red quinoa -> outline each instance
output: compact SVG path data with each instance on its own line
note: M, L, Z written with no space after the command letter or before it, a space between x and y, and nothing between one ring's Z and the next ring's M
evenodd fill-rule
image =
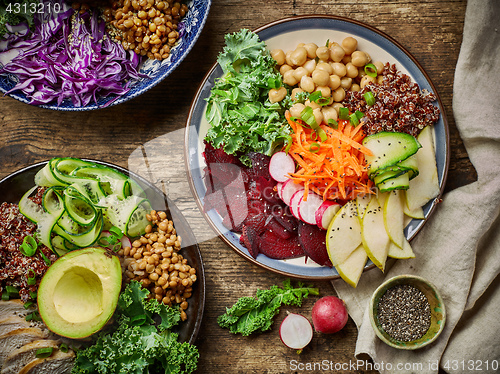
M24 238L28 235L34 236L36 229L36 225L24 217L19 211L17 204L3 202L0 206L0 292L7 286L13 286L18 288L20 296L23 301L27 301L30 297L30 292L36 292L40 281L48 266L42 258L39 252L40 250L53 262L57 257L45 246L41 246L36 254L31 257L26 257L20 252L19 248L22 243ZM29 270L33 270L36 280L35 285L27 285L27 279L34 274Z
M359 110L366 115L361 120L366 123L365 132L369 135L383 131L402 132L417 136L425 126L434 124L439 120L440 109L431 102L436 101L436 96L430 92L420 89L417 83L412 82L409 76L396 70L396 66L387 63L384 70L382 84L370 83L359 92L347 91L343 105L349 108L351 112ZM375 104L369 107L364 99L363 94L370 90L375 96Z

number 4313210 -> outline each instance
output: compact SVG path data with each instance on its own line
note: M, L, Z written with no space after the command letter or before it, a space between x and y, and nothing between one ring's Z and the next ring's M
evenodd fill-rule
M38 3L20 3L17 2L13 3L9 3L6 8L6 12L16 14L21 14L19 13L27 14L32 13L30 14L56 13L60 13L62 9L60 3L42 3L44 2Z

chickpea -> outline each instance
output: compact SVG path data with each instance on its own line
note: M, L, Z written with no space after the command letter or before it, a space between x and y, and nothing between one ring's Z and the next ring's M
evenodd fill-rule
M323 70L327 72L328 74L332 74L333 73L333 69L331 65L329 63L323 62L319 62L316 67L316 70Z
M289 65L287 64L283 64L282 66L281 64L280 70L280 74L284 76L287 71L292 70L294 69Z
M291 96L292 99L295 100L296 93L297 94L301 92L304 92L300 87L296 87L292 89Z
M353 79L357 77L358 75L358 69L355 65L350 62L345 65L346 67L346 76Z
M312 73L312 79L315 85L320 86L327 86L329 82L330 78L330 76L328 72L324 70L316 68Z
M349 63L352 60L350 55L345 55L341 62L345 64Z
M291 53L290 57L291 65L297 66L301 66L306 62L307 58L307 50L303 47L298 47Z
M305 91L310 93L314 91L315 87L315 84L312 78L308 76L303 76L300 81L300 88Z
M305 50L306 48L308 58L310 59L314 59L316 56L316 51L318 47L315 43L308 43L304 45Z
M303 64L303 68L305 68L308 72L308 74L310 74L315 70L316 66L316 60L314 59L310 59L312 60L308 60Z
M360 83L360 87L363 88L368 84L371 83L375 83L375 78L368 75L366 75L361 79Z
M366 65L369 61L369 57L368 56L365 52L361 51L354 51L351 56L351 61L354 66L358 67L362 67Z
M343 90L349 90L352 84L352 78L347 77L343 77L341 80L341 87L345 89Z
M324 119L324 120L327 124L329 120L333 120L336 121L338 120L338 114L334 107L332 106L327 106L322 108L322 111Z
M332 104L332 108L336 110L337 114L339 114L339 109L344 106L339 102L336 102Z
M282 86L278 89L271 89L268 94L269 98L269 101L272 103L280 102L281 101L286 97L287 93L287 92L286 88Z
M310 107L314 110L315 109L321 108L321 106L317 103L313 101L311 102L310 100L306 100L304 104L305 104L306 107Z
M379 75L382 74L385 68L385 66L383 62L379 61L375 61L374 64L377 70L377 74Z
M285 62L285 54L282 49L273 49L270 53L272 58L276 61L277 65L283 65Z
M384 79L384 76L382 75L378 75L377 78L376 82L378 83L376 84L382 84Z
M299 82L303 76L308 76L309 74L308 70L301 66L294 70L294 76Z
M333 90L338 89L336 88L340 87L341 82L341 78L337 75L331 74L333 75L330 75L329 87Z
M292 55L293 51L287 51L285 54L285 60L286 64L291 65L289 66L293 66L294 65L291 60L291 53Z
M322 123L324 118L323 115L321 107L314 109L313 110L313 114L315 118L316 122L318 125Z
M345 91L342 87L338 87L337 89L332 92L332 96L334 101L336 102L340 102L344 100L346 95Z
M299 81L295 78L294 74L294 70L290 69L291 70L287 70L283 75L283 83L287 84L291 86L295 86Z
M329 98L331 95L331 91L330 87L326 86L318 86L316 89L316 91L320 91L323 98Z
M335 62L331 64L331 65L333 69L333 74L340 76L338 77L343 77L347 74L347 70L345 65L342 63Z
M350 90L352 91L359 92L361 89L362 88L358 85L360 84L355 83L354 82L351 86Z
M351 55L357 48L358 43L356 39L352 37L349 36L344 39L341 44L344 50L346 55Z
M316 55L320 60L327 61L330 57L330 55L329 48L325 46L320 46L322 47L318 47L316 51Z
M345 51L344 50L341 46L337 45L332 45L330 48L330 59L335 62L341 62L345 55Z

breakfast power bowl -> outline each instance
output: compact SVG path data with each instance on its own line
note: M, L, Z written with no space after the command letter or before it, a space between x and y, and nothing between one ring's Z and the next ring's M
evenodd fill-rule
M0 324L2 344L17 338L21 338L12 348L2 350L0 357L0 367L8 362L4 361L11 357L10 364L16 364L17 353L21 351L31 355L33 365L38 365L43 359L34 355L41 348L47 348L49 352L38 352L38 355L48 354L47 365L53 358L54 362L64 363L63 358L69 360L68 366L70 370L76 360L72 349L62 353L61 343L65 343L67 347L84 347L96 342L99 332L86 339L67 339L57 334L49 333L44 323L37 321L36 296L33 292L37 290L44 269L30 266L15 272L15 268L10 268L11 276L19 275L18 284L8 283L10 281L16 282L14 278L4 278L5 262L15 260L5 255L6 243L15 243L15 228L11 225L7 231L2 229L2 245L0 252L2 259L0 263L0 283L3 295L12 292L12 287L16 286L17 290L10 301L0 300ZM173 203L158 189L142 178L118 166L98 161L82 160L77 162L89 162L105 171L116 171L123 175L131 178L132 183L137 183L146 196L152 207L159 212L166 212L166 218L172 221L178 235L184 238L182 249L178 252L196 272L196 280L192 287L191 295L186 295L188 304L185 310L186 319L171 329L172 333L178 334L178 343L191 345L195 342L202 320L204 305L205 282L202 258L190 227ZM5 208L13 212L6 215L15 217L13 204L17 204L34 184L35 175L48 165L46 161L22 169L0 180L0 194L3 198L2 211L2 228L7 217L3 214ZM76 305L86 311L70 317L76 306L61 304L58 308L60 313L76 323L85 315L91 315L83 302L88 295L75 293L74 289L69 291L68 298L72 300L81 299ZM31 263L48 266L38 255L41 250L51 261L56 259L46 247L40 245L36 254L30 257L17 256L29 266L28 259L33 259ZM90 264L94 263L96 267L96 274L105 270L106 257L99 261L89 260L81 261L81 255L77 266L91 268ZM56 286L49 289L58 289L57 297L62 301L65 290L62 283L73 280L68 276L64 282L57 282ZM35 281L26 283L25 274L30 267L37 273L27 272ZM126 356L107 356L109 360L126 361ZM106 337L110 327L113 326L110 320L102 331ZM135 285L135 293L131 300L138 300L141 293ZM125 349L126 340L117 336L116 340ZM113 241L100 241L92 246L101 246ZM62 261L51 273L58 273L57 268L62 269ZM14 225L24 233L23 226L18 223ZM124 267L123 280L129 278ZM120 254L122 261L128 257L124 254ZM70 251L69 254L82 252L82 250ZM70 329L69 333L74 335L76 329ZM79 325L85 327L85 321L80 321ZM115 324L120 314L115 314ZM132 341L132 345L140 347L136 342ZM63 257L52 263L59 263ZM123 244L128 242L122 237ZM59 331L66 336L65 331ZM82 284L72 281L76 285ZM155 332L150 330L150 335ZM47 285L51 279L47 279ZM154 355L150 359L156 359Z
M258 50L260 41L264 41L267 51L282 49L283 53L296 51L299 45L314 44L317 49L333 42L340 43L349 36L356 39L358 50L365 52L371 57L371 61L387 63L385 72L394 76L405 75L418 85L421 93L427 91L435 94L435 101L431 104L440 111L439 119L426 132L432 135L434 156L437 174L434 182L437 186L437 192L423 208L419 219L405 220L404 242L411 240L417 233L433 210L445 183L449 158L447 121L442 104L430 80L418 63L406 50L390 37L367 25L340 17L311 15L280 20L254 30L260 40L255 41L249 33L242 32L226 36L227 47L207 75L194 99L187 124L185 150L187 169L190 176L191 188L208 222L219 236L234 250L248 260L269 270L292 277L307 279L331 279L339 277L338 269L328 264L328 259L336 265L337 260L323 256L317 261L312 261L310 254L280 258L280 241L283 251L287 250L286 239L278 239L270 231L277 232L269 226L263 233L267 243L274 242L262 250L253 251L251 241L236 223L242 223L252 211L261 211L259 198L249 194L248 185L256 187L257 192L267 191L269 196L259 196L279 212L291 210L294 221L306 229L306 236L317 236L316 225L303 225L293 212L294 205L288 205L282 197L278 180L268 177L273 168L268 168L271 155L280 151L288 152L285 145L276 147L264 157L259 156L259 152L245 150L241 159L238 154L231 154L232 139L245 139L238 144L251 145L254 139L263 134L262 127L241 126L243 131L230 130L225 134L223 119L213 125L214 120L220 119L222 111L228 107L231 99L252 96L250 89L239 94L233 89L227 89L232 93L226 96L220 92L234 80L243 79L237 69L232 72L230 66L238 57L237 46L244 41L247 50ZM271 66L261 84L266 87L265 94L261 94L261 104L271 112L275 108L270 128L279 129L265 139L280 140L286 145L286 137L294 131L279 133L280 129L299 123L311 139L306 148L314 154L324 141L313 127L304 124L296 113L285 119L285 111L290 110L295 103L286 99L277 105L268 100L267 92L274 87L276 91L282 90L283 83L275 83L281 79L286 82L289 96L296 82L286 81L285 75L280 77L272 62L267 62L267 67ZM250 69L244 67L246 59L242 58L235 63L239 69L258 70L256 62ZM323 238L313 243L312 247L325 246L327 229L323 231ZM352 123L339 121L337 111L337 125L350 132ZM324 132L335 133L336 126L325 126L328 118L322 124ZM230 182L217 186L218 177L229 176ZM384 265L368 260L363 269ZM352 199L336 199L340 206L351 206L346 203ZM270 150L260 144L260 155ZM273 209L267 209L273 215L267 223L274 221ZM279 162L277 169L284 168L286 163ZM296 66L291 69L296 71L305 66ZM351 82L359 85L360 81L355 78ZM351 116L358 110L351 110L347 115ZM306 57L305 65L314 58ZM271 255L263 254L272 247ZM316 56L316 65L323 61ZM212 94L213 87L217 87L217 94ZM367 119L356 118L360 124ZM401 165L394 165L393 172L397 168L401 169ZM210 171L207 164L216 165ZM262 175L266 180L256 181ZM251 102L249 108L258 106ZM284 230L282 223L277 230ZM276 66L294 65L287 63ZM371 187L375 184L370 177ZM344 254L344 260L351 254Z

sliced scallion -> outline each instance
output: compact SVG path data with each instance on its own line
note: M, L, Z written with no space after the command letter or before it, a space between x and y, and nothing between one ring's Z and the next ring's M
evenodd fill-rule
M27 284L30 285L35 285L36 283L36 274L33 269L29 269L28 271L27 278Z
M46 348L41 348L36 351L36 357L39 358L46 358L51 356L53 352L53 347L44 347Z
M331 127L335 129L338 129L338 122L333 119L329 119L327 122L327 124Z
M19 295L19 291L16 287L8 285L6 286L5 287L5 291L9 293L12 297L13 296Z
M372 77L377 77L377 70L376 66L372 63L367 63L369 64L365 65L364 70L366 74Z
M320 149L321 145L319 143L315 142L313 143L311 143L309 150L312 153L317 153Z
M348 120L349 118L349 109L345 107L340 107L339 110L339 119L344 120Z
M364 93L363 96L368 106L371 106L375 104L375 98L372 92L370 91L368 91Z
M327 136L323 129L318 125L315 119L312 108L306 105L305 109L302 110L301 115L302 120L314 130L317 134L321 140L323 142L327 140Z
M25 236L22 243L19 248L20 251L24 256L29 257L33 256L36 252L37 248L38 245L36 241L32 236L28 235L26 236Z
M354 113L349 116L349 120L352 126L357 126L359 124L359 120L355 113Z
M63 343L61 343L59 347L59 350L64 353L67 353L69 350L69 348L67 344Z
M321 91L315 91L309 95L309 100L312 102L314 102L321 106L325 106L329 104L331 98L323 97Z

